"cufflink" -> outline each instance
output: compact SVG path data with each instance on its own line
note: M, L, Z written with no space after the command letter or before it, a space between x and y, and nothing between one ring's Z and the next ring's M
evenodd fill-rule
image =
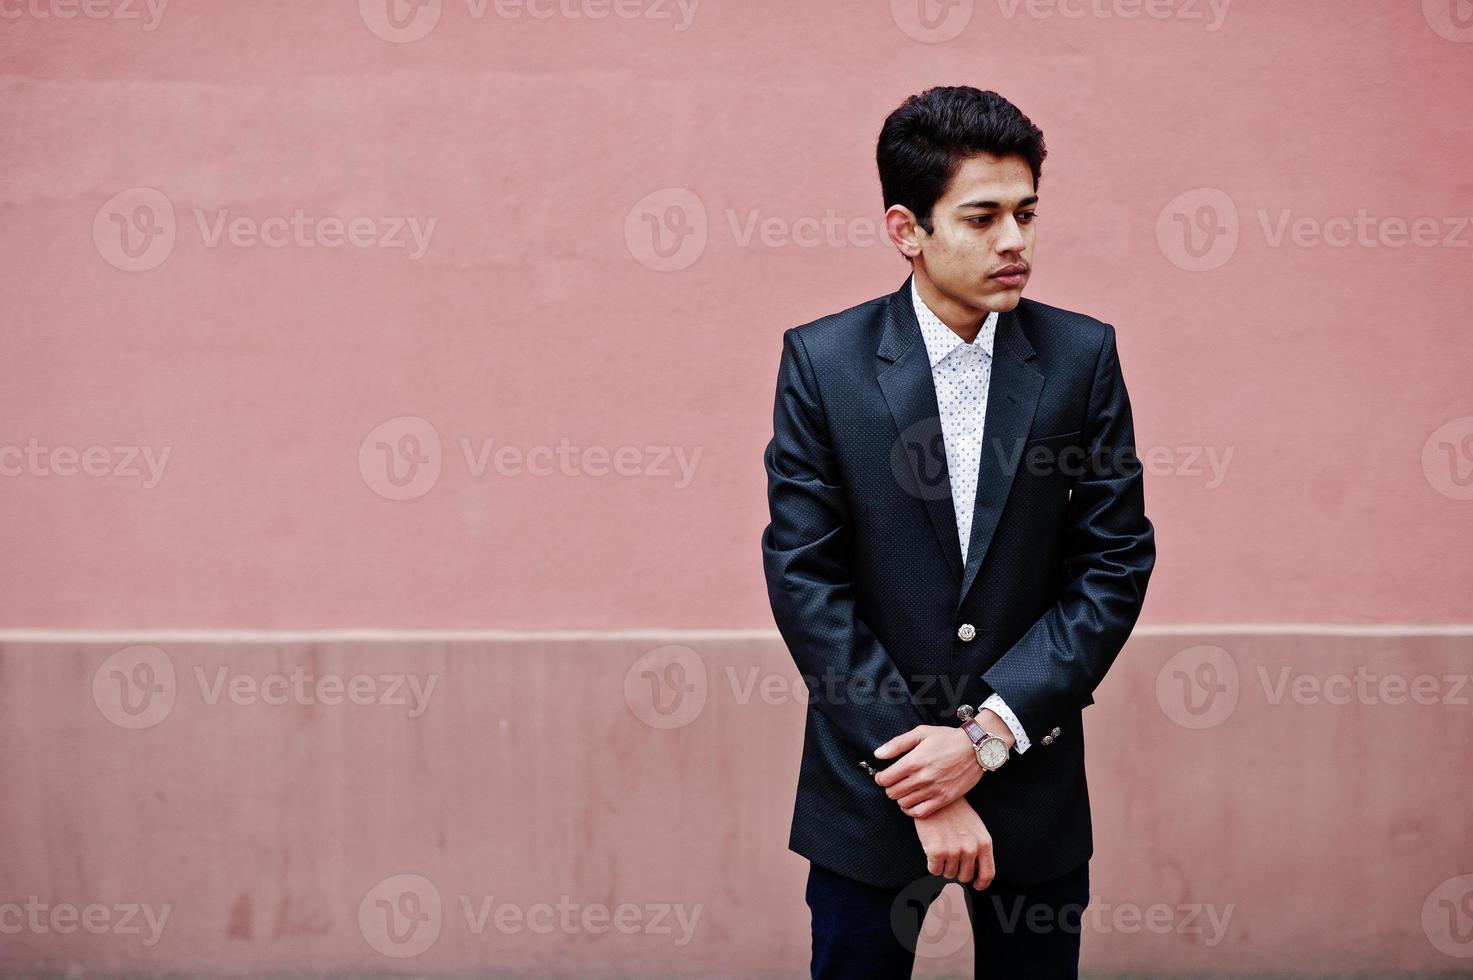
M866 761L860 761L859 764L869 775L873 776L877 774L877 771Z
M1061 729L1058 727L1054 727L1051 732L1040 739L1040 743L1046 746L1051 744L1060 735Z

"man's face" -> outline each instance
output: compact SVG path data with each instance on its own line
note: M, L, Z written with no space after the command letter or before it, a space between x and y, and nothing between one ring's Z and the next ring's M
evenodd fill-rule
M937 290L957 305L979 312L1007 312L1017 306L1031 271L1035 232L1034 219L1037 197L1031 171L1024 158L1013 156L1001 158L983 153L965 158L932 211L932 233L928 235L917 225L919 256L915 258L918 273L923 271ZM1008 269L1015 273L1005 278L998 275Z

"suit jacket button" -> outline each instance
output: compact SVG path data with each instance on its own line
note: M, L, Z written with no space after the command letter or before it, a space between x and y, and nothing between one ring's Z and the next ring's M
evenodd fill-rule
M1052 733L1044 736L1040 739L1040 743L1045 746L1051 745L1055 737Z
M1061 730L1059 727L1054 727L1050 733L1051 736L1055 738L1059 737Z
M965 642L970 642L976 637L976 629L971 623L964 623L958 628L957 633L958 638Z

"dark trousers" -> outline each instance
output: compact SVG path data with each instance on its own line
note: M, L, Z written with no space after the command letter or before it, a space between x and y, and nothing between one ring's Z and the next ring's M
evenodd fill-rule
M910 977L916 956L943 957L961 948L969 931L975 942L975 980L1023 978L1030 980L1077 979L1083 912L1089 901L1088 862L1072 872L1043 884L1020 886L998 878L983 892L964 886L965 903L950 889L942 899L939 920L921 932L926 913L949 880L928 876L899 889L878 888L811 864L805 897L812 914L813 950L810 975L817 980L867 978L874 980L903 980Z

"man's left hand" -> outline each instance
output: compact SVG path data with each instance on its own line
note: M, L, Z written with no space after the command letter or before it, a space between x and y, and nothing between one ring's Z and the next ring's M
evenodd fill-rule
M922 725L892 739L874 751L874 755L881 759L899 758L896 762L874 776L875 781L886 790L887 796L898 802L903 812L913 818L926 817L951 804L975 786L985 772L978 760L971 739L959 728ZM991 710L978 713L978 721L988 731L1006 739L1010 749L1015 739L1005 723Z

